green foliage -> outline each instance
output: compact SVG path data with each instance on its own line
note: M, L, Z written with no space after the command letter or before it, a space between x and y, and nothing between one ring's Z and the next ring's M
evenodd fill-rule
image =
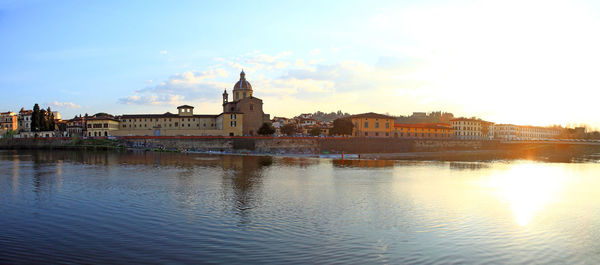
M74 134L71 136L71 140L72 144L80 144L82 143L82 139L80 138L78 134Z
M349 118L341 118L333 121L333 127L330 131L330 135L351 135L354 126Z
M38 104L36 103L33 108L33 110L31 120L31 130L35 132L41 131L40 130L40 109Z
M275 134L275 128L271 125L273 124L269 123L265 122L266 123L263 123L261 127L258 129L257 133L260 135L272 135L274 132Z
M281 133L289 136L294 135L297 131L296 125L294 124L286 124L280 128Z
M321 133L321 129L317 127L313 127L315 128L310 129L308 133L309 133L310 136L319 136Z

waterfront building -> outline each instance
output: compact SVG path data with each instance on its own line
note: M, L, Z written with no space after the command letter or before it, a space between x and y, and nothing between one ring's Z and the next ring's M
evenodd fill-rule
M26 110L23 108L19 111L18 118L18 130L21 132L30 132L31 130L31 118L33 111L31 110Z
M243 121L244 114L237 112L226 112L216 115L197 115L193 113L194 107L187 105L177 107L178 113L174 114L169 112L162 114L127 114L119 117L120 125L119 130L112 134L116 136L206 136L210 135L221 136L238 136L242 135Z
M454 131L450 124L440 123L424 123L422 124L395 124L394 127L394 134L393 134L395 138L409 138L432 139L448 139L454 137Z
M451 127L454 131L454 138L462 140L479 140L490 139L490 137L493 137L493 123L485 121L479 119L469 118L456 118L451 120Z
M495 129L495 138L501 140L544 140L558 138L561 132L560 128L545 127L524 125L502 124L494 125Z
M264 122L269 122L270 120L269 114L265 114L263 111L263 101L260 99L253 96L253 90L251 84L246 80L244 71L242 70L239 81L234 85L232 93L233 101L229 101L227 90L224 91L223 95L223 113L241 114L242 134L245 135L256 135L258 130Z
M68 135L72 136L73 135L77 135L81 136L86 135L85 132L86 126L85 117L79 116L74 118L66 122L66 130L68 134Z
M391 137L394 129L394 124L395 118L390 116L370 112L368 113L359 114L355 115L351 115L350 118L354 126L352 135L356 137Z
M0 134L4 134L8 132L18 130L18 118L16 114L16 113L9 111L7 112L0 113Z
M494 127L494 137L495 139L507 141L516 140L517 136L517 125L509 124L496 124Z
M115 136L119 129L120 125L120 121L112 115L106 115L102 116L95 116L87 117L86 122L86 135L89 137L102 137Z

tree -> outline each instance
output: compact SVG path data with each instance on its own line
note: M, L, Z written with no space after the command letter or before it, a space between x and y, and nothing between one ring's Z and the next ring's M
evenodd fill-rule
M281 133L285 134L289 136L295 134L297 131L296 125L294 124L285 124L287 125L283 125L280 129Z
M275 128L271 125L273 124L269 123L265 122L266 123L263 123L261 127L258 129L257 133L260 135L272 135L274 132L275 134Z
M48 127L47 117L47 113L45 109L41 109L40 112L39 119L40 123L39 125L40 129L38 130L43 131L47 131Z
M47 112L47 130L52 131L56 130L55 129L55 123L54 114L52 112L50 107L48 107Z
M35 132L40 131L40 109L38 104L36 103L33 108L33 110L31 118L31 130Z
M319 127L315 127L311 129L310 128L309 132L308 132L310 136L319 136L321 133L321 129Z
M333 127L330 131L330 135L351 135L354 125L353 125L351 120L347 118L340 118L333 121Z

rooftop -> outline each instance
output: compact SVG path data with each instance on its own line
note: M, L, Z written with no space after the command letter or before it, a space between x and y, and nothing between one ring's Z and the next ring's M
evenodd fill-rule
M390 116L376 113L371 112L367 113L357 114L349 116L349 118L373 118L390 119L395 119L395 117Z

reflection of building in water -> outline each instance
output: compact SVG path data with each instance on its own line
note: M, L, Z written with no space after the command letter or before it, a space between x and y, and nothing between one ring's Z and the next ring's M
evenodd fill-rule
M279 159L278 160L278 164L282 164L287 166L300 167L307 167L313 165L319 164L321 160L313 158L295 157L284 157Z
M20 164L20 160L18 155L13 155L12 157L13 161L12 176L12 187L13 195L17 195L18 194L19 184L19 174Z
M359 167L372 168L393 167L394 165L394 161L392 160L332 160L332 164L337 167Z
M449 167L450 165L450 169L461 170L476 170L481 169L490 168L490 165L485 163L477 163L463 162L465 163L457 162L450 162Z
M244 224L250 222L250 213L252 209L258 206L260 189L262 183L263 171L265 167L269 167L273 162L272 157L245 156L241 157L237 156L225 156L222 158L224 171L223 176L223 193L225 197L225 201L233 200L235 204L234 210L240 215L240 223Z

